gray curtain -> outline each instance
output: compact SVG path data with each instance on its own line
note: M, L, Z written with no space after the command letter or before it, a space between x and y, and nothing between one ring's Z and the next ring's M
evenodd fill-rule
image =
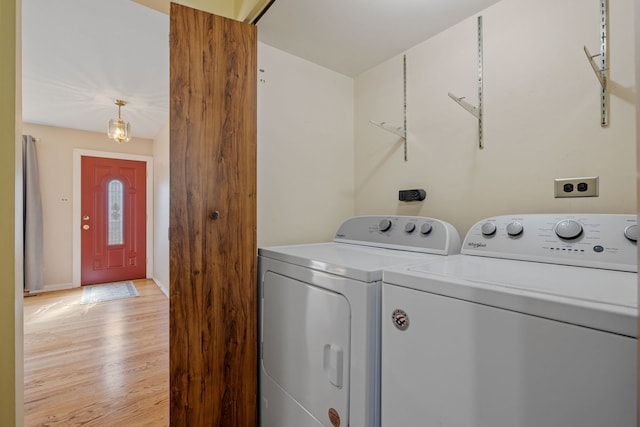
M34 138L30 135L22 135L23 156L24 211L24 289L31 292L40 290L44 288L43 277L44 260L43 247L43 218L36 148Z

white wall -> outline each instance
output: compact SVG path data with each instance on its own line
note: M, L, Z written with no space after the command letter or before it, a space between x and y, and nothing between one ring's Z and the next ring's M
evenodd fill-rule
M169 196L170 192L169 183L170 174L169 155L169 122L166 123L154 139L153 144L154 170L154 274L154 280L167 296L169 293L169 285L170 281L169 270L169 242L168 238L169 220Z
M407 51L408 95L408 162L404 162L399 138L367 123L369 119L402 125L402 56L397 56L355 78L355 150L356 214L399 214L432 216L450 221L463 236L474 222L488 216L511 213L556 212L635 212L635 125L633 0L610 1L611 119L609 128L600 128L599 84L583 53L583 44L593 53L599 53L599 2L579 0L504 0L482 12L484 31L484 150L477 149L477 120L448 97L447 92L466 97L467 102L477 105L477 15L468 19ZM553 178L592 176L600 176L600 198L554 199ZM398 189L425 188L428 198L422 203L403 204L397 201Z
M43 210L44 242L44 285L49 288L62 288L72 286L72 240L73 150L77 148L100 151L145 155L152 155L152 140L134 138L120 145L108 139L106 134L82 131L24 123L23 132L39 139L36 146L39 168Z
M258 51L259 72L258 93L258 246L331 240L335 231L343 220L353 215L353 80L347 77L259 42Z

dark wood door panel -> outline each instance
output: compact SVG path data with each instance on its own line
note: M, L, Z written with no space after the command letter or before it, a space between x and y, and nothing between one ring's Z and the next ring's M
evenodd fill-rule
M172 3L171 13L170 96L171 109L170 146L170 338L171 426L255 426L257 417L256 186L256 122L257 36L256 27Z

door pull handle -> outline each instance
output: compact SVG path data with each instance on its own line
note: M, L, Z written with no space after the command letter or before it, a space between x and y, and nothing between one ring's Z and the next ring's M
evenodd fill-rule
M332 344L327 344L324 346L323 363L323 369L329 380L334 386L341 389L343 384L343 350L340 346Z

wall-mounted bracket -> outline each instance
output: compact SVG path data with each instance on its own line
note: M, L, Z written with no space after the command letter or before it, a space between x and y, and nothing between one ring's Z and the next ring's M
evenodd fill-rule
M458 97L448 92L448 96L478 119L478 143L479 149L484 149L483 132L483 37L482 32L483 28L482 23L482 16L477 17L477 39L478 61L478 108L464 101L465 97Z
M606 77L606 70L601 69L594 59L601 56L601 54L592 55L589 51L585 45L584 47L584 51L589 62L600 83L602 88L606 89L607 84Z
M465 97L458 97L449 92L448 96L461 106L475 117L479 119L480 115L479 112L479 108L472 105L465 101L464 102Z
M369 120L370 123L381 128L398 136L404 139L405 135L404 130L402 126L395 126L391 125L386 122L378 122L371 120Z
M407 148L407 78L407 74L406 55L403 55L403 126L395 126L391 125L386 122L378 122L371 120L369 120L370 123L394 134L398 136L403 139L404 151L404 162L408 161Z
M609 122L609 107L608 78L608 34L608 0L600 0L600 11L601 15L600 32L600 37L601 41L599 54L593 55L590 53L586 46L584 46L584 52L601 86L600 108L601 112L601 127L607 127ZM599 62L594 59L599 57Z

